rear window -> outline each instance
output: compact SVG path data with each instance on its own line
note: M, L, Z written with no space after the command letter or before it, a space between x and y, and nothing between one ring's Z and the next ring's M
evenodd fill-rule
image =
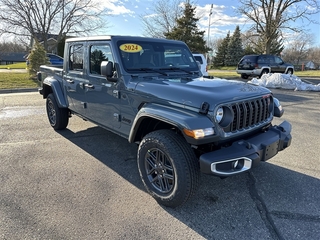
M252 63L256 62L257 56L247 56L243 57L243 58L240 63Z
M197 60L195 61L199 61L201 65L202 63L203 65L203 61L201 56L195 56L193 57Z

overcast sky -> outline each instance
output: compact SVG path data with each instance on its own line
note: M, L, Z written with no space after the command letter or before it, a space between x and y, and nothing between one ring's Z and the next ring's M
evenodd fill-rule
M137 35L142 36L144 32L140 17L138 16L143 15L152 14L152 8L153 0L103 0L105 1L97 0L102 8L103 7L108 9L109 16L107 19L110 29L104 34L110 34L114 35L118 34L123 35ZM242 32L243 32L247 29L248 25L245 24L245 19L235 13L234 9L236 8L239 3L237 0L195 0L190 2L196 3L198 13L202 16L199 22L201 30L205 30L205 40L207 40L208 36L209 14L212 3L213 5L213 9L211 17L210 39L225 37L229 30L232 34L235 29L236 25L239 25ZM320 24L315 25L305 26L315 35L315 45L320 47ZM320 23L320 13L312 17Z

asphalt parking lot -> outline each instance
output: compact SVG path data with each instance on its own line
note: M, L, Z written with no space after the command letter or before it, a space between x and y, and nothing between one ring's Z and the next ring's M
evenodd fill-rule
M285 109L285 115L280 119L275 119L275 124L280 124L282 120L288 120L293 126L291 147L249 172L225 179L201 175L201 186L196 196L188 203L176 209L165 208L159 205L146 193L140 180L136 164L136 146L117 136L77 117L71 117L67 130L56 132L50 127L45 112L45 102L39 94L34 92L0 94L0 182L0 239L236 239L320 239L320 158L319 154L320 138L320 92L298 92L277 89L273 91Z

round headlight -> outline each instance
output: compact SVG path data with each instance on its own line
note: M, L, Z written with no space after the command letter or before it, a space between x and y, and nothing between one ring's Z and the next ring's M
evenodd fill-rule
M216 113L216 119L218 123L220 123L223 117L224 113L223 108L221 107L219 107Z

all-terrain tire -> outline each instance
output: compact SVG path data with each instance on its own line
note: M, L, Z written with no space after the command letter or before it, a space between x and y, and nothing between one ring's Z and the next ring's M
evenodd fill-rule
M61 130L66 128L68 124L69 118L68 109L66 108L59 108L59 107L55 98L53 94L51 92L47 97L46 104L46 108L48 119L50 123L51 126L56 130Z
M199 163L190 145L185 140L183 137L170 130L159 130L148 134L144 137L139 146L137 159L140 176L145 187L150 194L156 199L159 204L173 208L183 204L195 193L199 185L200 177Z

